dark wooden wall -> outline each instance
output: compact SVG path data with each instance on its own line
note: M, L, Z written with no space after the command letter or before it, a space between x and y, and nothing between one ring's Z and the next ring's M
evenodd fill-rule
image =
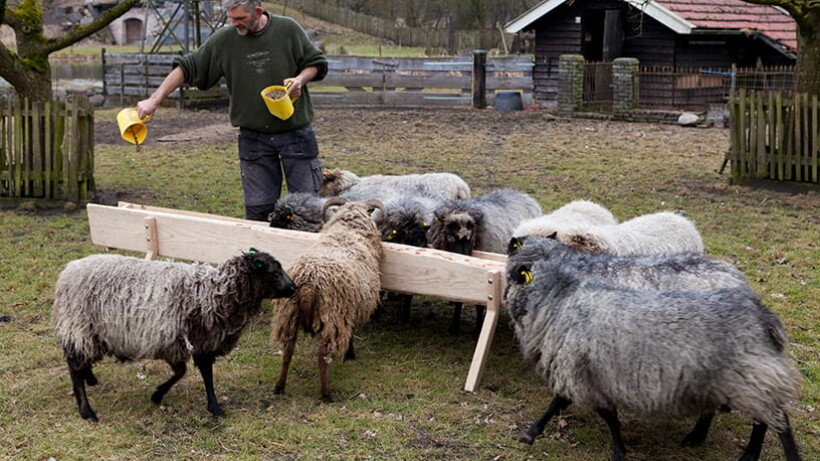
M570 5L561 5L534 23L535 37L535 65L533 74L534 96L540 104L553 104L557 101L559 57L563 54L583 54L588 59L595 56L585 45L585 34L589 45L589 35L602 34L600 30L585 31L584 18L591 19L609 9L619 9L624 20L623 32L622 56L637 58L642 66L709 68L730 68L733 63L742 68L756 66L758 58L764 66L793 65L794 61L777 51L761 40L741 34L699 35L679 36L671 30L642 12L618 0L575 1Z

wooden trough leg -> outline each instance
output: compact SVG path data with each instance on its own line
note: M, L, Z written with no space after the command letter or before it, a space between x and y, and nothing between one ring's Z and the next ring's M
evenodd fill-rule
M488 286L487 305L486 313L481 332L479 336L465 385L464 390L468 392L475 392L483 373L483 369L488 356L498 319L501 302L501 273L498 271L489 271L487 275Z
M147 248L145 258L147 260L155 260L159 253L156 218L149 216L144 218L146 235L146 244Z

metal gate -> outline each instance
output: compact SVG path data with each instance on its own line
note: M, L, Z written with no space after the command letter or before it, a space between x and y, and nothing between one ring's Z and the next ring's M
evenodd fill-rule
M613 80L612 73L612 62L585 62L584 69L583 110L591 112L612 112L613 100L613 95L612 84Z

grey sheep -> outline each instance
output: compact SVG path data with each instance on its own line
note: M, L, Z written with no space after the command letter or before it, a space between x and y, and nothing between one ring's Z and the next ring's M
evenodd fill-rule
M469 256L475 250L503 254L515 228L525 220L534 218L543 214L540 206L530 195L511 189L501 189L490 192L483 196L449 201L435 210L435 219L428 233L428 239L431 246L437 249ZM453 303L454 315L448 330L449 334L458 334L460 330L461 303ZM480 332L483 315L483 307L476 307L476 315L475 333Z
M269 214L268 219L270 227L316 233L320 230L325 221L322 211L326 198L317 196L316 194L310 193L299 192L297 193L290 193L277 200L273 211Z
M800 460L786 411L799 394L801 379L786 352L787 336L779 319L746 287L696 291L639 290L588 280L585 271L548 259L535 260L522 251L508 258L506 300L522 354L526 360L535 362L537 370L545 379L554 399L547 410L520 440L530 443L550 419L573 402L593 407L608 426L612 437L612 461L621 461L626 452L621 436L618 409L641 415L683 416L709 414L720 408L730 408L752 418L754 423L749 443L741 459L745 461L758 460L767 428L777 431L789 461Z
M56 283L53 313L55 332L69 368L74 393L82 418L96 421L97 417L87 399L85 384L92 386L98 382L92 371L92 365L106 356L113 356L123 361L146 359L164 359L172 368L174 375L156 388L150 399L158 404L174 384L185 375L187 359L192 357L203 378L207 397L207 408L214 416L225 416L214 394L212 368L215 358L230 352L235 346L245 326L259 312L263 298L291 296L296 287L275 258L268 254L251 249L248 253L229 259L218 266L152 261L117 255L94 255L70 262L60 273Z
M273 391L278 395L284 392L290 363L294 352L299 330L314 336L318 344L318 361L321 396L324 401L332 400L328 379L328 365L334 356L346 350L344 359L354 359L353 330L366 322L376 309L381 284L380 265L382 254L380 234L376 224L371 218L369 204L350 202L342 205L321 230L317 241L296 258L288 270L298 288L292 297L278 302L273 312L271 340L283 344L283 354L280 375ZM326 201L325 209L340 203L343 199L336 197ZM384 214L383 203L371 202Z
M442 199L461 199L470 197L470 189L468 184L460 177L452 173L434 173L399 175L377 175L361 177L350 171L337 169L323 172L324 181L319 191L319 196L344 196L350 200L363 201L374 199L384 202L388 200L402 196L415 196Z
M695 225L685 217L673 212L660 212L639 216L615 225L590 226L586 229L558 232L556 239L574 248L591 253L606 253L622 256L636 256L667 255L679 253L704 253L704 247L702 239Z
M523 221L514 229L512 236L525 236L532 235L545 237L556 232L564 233L578 231L594 226L609 225L616 225L617 221L610 211L598 204L587 200L576 200L564 205L545 215Z

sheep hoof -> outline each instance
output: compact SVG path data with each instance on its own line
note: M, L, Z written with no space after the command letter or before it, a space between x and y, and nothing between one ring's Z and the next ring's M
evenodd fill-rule
M151 401L155 404L160 404L165 394L158 391L155 391L151 396Z
M80 411L82 419L88 420L94 422L98 422L98 420L97 416L93 410L90 407Z
M275 385L274 392L275 395L279 395L284 394L284 390L285 390L284 386Z
M212 408L209 408L209 410L213 415L214 417L221 418L226 416L225 412L218 406L216 406Z
M331 394L322 394L321 401L324 403L333 403L334 400Z
M527 433L526 433L522 435L521 436L518 441L522 443L527 443L525 444L532 445L534 442L534 437Z

